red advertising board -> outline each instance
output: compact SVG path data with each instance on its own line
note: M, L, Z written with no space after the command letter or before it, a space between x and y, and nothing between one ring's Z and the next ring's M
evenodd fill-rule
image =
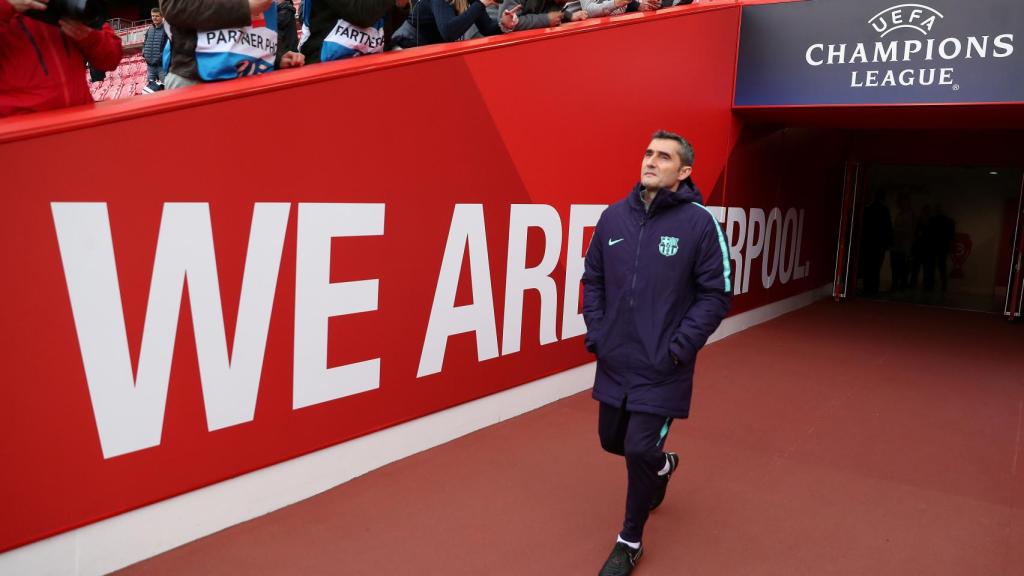
M733 134L730 104L739 10L729 7L680 16L671 14L474 44L447 53L430 49L355 63L324 65L92 110L66 111L0 123L0 153L5 167L0 252L8 278L0 290L7 307L0 349L6 372L0 391L0 457L6 469L0 480L0 551L556 373L593 359L583 350L578 305L580 262L601 205L618 200L636 179L646 140L659 127L683 132L697 148L696 183L710 194L723 179Z

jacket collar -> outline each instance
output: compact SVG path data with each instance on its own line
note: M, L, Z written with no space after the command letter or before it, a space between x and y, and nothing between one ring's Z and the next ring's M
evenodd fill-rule
M665 210L680 204L689 203L703 204L703 198L690 177L680 183L678 189L674 192L666 188L660 189L655 196L648 211L650 215L660 211ZM631 207L642 212L646 210L641 196L646 188L638 182L634 187L628 198L628 202Z

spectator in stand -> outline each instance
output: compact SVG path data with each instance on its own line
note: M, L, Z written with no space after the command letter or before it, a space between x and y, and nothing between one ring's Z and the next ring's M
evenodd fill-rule
M93 102L86 79L86 60L97 70L109 71L116 69L122 57L122 42L104 22L90 22L93 28L81 22L64 18L51 24L40 19L49 17L53 12L47 11L49 0L0 0L0 117L16 114L60 108Z
M308 25L310 33L308 40L303 43L302 52L307 63L345 59L356 56L382 52L384 44L384 17L390 7L394 5L394 0L306 0L310 10Z
M286 42L281 42L276 9L273 0L160 0L161 11L170 26L170 68L165 79L165 88L172 89L189 86L204 82L224 80L265 73L275 69L301 66L305 62L302 54L286 50Z
M408 18L411 9L410 0L395 0L393 5L391 5L385 17L384 28L384 36L386 49L392 46L392 38L394 34Z
M521 11L519 20L513 30L524 30L559 26L562 22L577 21L586 19L588 15L586 9L576 11L571 13L563 13L562 9L567 0L504 0L501 7L504 12L520 7Z
M406 48L459 40L474 24L482 35L489 36L512 31L518 23L518 8L503 10L499 21L493 21L487 13L487 7L497 4L498 0L421 0L413 6L408 19L395 33L393 37L394 46Z
M291 0L275 0L277 7L277 18L278 38L279 46L278 51L283 53L292 52L299 52L299 42L297 30L296 11L295 7Z
M162 62L163 49L167 41L167 34L163 27L163 20L159 8L152 8L151 13L152 25L146 32L142 52L147 65L147 86L143 89L143 93L150 93L163 89L163 82L165 74Z
M618 15L626 12L630 4L636 4L630 0L581 0L582 7L589 17L600 17Z
M589 17L600 17L618 15L626 12L651 11L679 4L688 4L692 0L581 0L582 6L587 13Z

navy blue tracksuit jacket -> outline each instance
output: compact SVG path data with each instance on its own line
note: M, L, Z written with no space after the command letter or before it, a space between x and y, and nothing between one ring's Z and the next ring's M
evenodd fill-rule
M598 359L593 398L617 407L625 400L627 410L675 418L688 418L692 389L692 379L697 353L725 316L729 308L731 289L729 255L722 229L712 214L701 203L702 197L689 178L681 183L677 191L659 190L648 211L641 200L643 185L637 184L627 197L606 209L599 220L585 259L583 312L587 327L586 346Z

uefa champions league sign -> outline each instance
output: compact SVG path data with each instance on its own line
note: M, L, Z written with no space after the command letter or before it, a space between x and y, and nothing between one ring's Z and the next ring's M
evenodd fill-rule
M987 103L1024 101L1024 3L1020 0L930 0L926 3L902 3L892 0L810 0L803 2L747 6L743 10L735 102L735 106L928 103Z

